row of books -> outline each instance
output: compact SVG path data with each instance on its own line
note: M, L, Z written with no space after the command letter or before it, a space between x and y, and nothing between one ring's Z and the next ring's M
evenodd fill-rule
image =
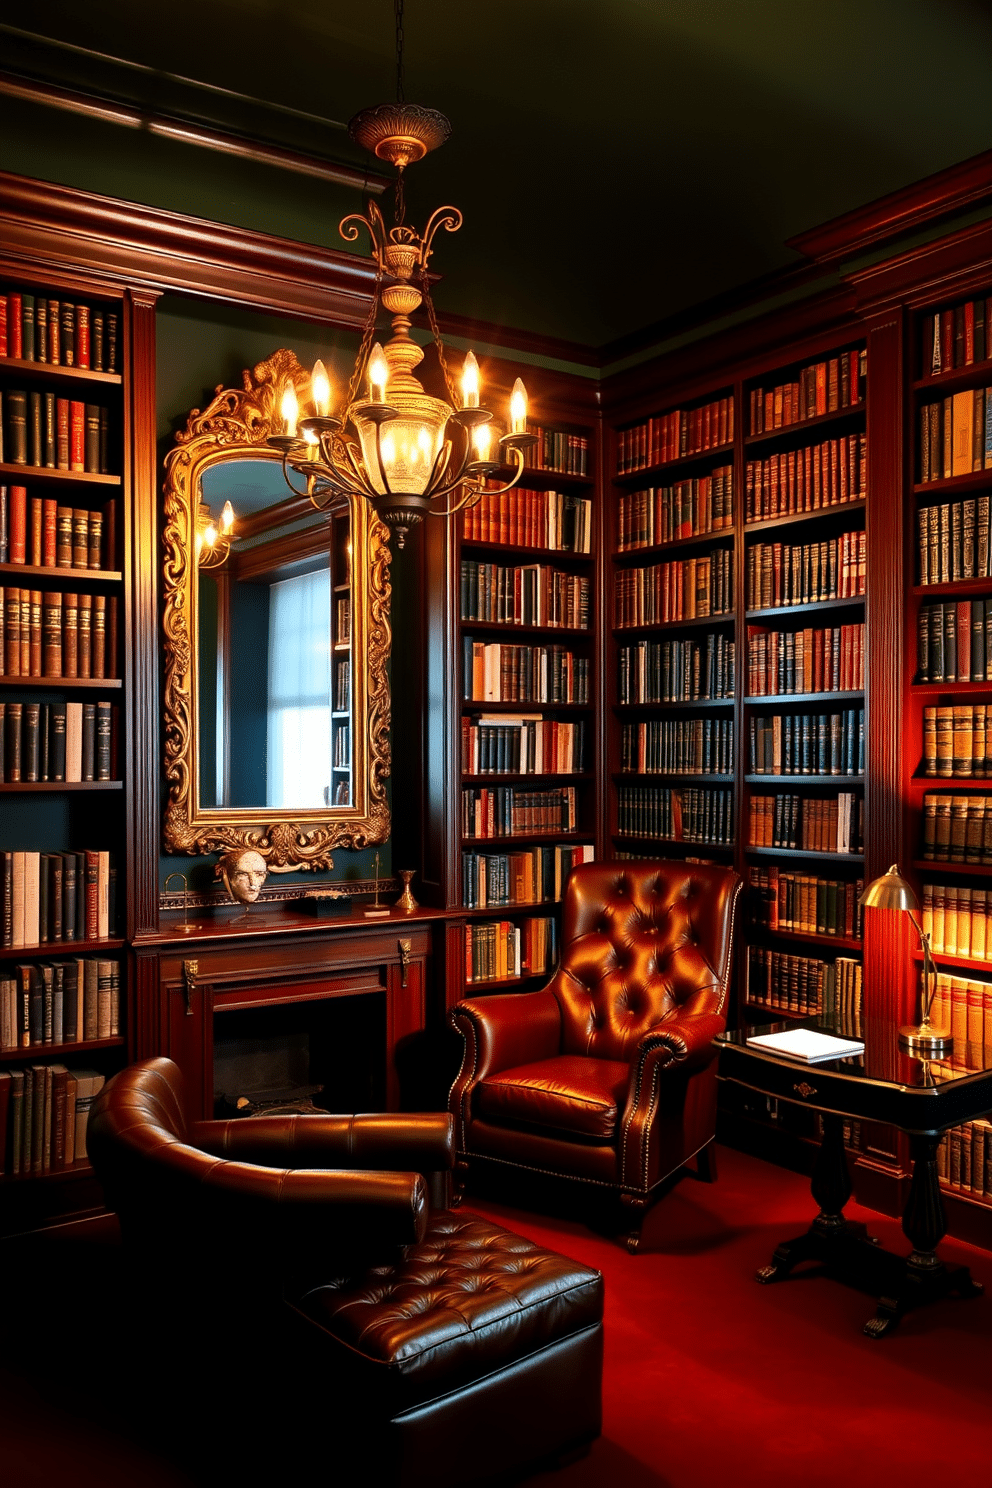
M663 624L730 613L733 607L733 552L729 549L715 549L705 556L661 563L645 567L618 571L614 579L614 624L618 628L648 624Z
M620 552L638 549L733 528L733 466L725 465L714 469L709 475L688 479L667 487L654 487L619 495L617 510L617 545Z
M618 789L618 833L623 836L733 846L733 789L637 787L622 785Z
M99 511L59 505L54 497L29 497L25 486L0 484L0 563L29 564L36 567L108 570L116 568L116 503L111 499Z
M949 1029L955 1042L949 1063L952 1070L983 1070L992 1068L992 983L938 971L930 1021L935 1027Z
M528 422L527 431L537 437L537 444L526 452L526 464L528 468L585 477L589 475L589 438L585 436Z
M746 518L748 522L830 508L864 498L867 491L867 442L865 434L850 434L799 449L773 454L761 460L748 461L746 467Z
M8 389L0 391L0 460L38 469L55 469L84 473L108 474L109 412L105 407L57 397L55 393Z
M493 642L479 642L466 635L463 639L463 697L466 701L489 702L495 701L562 704L587 704L590 699L590 659L559 645L533 646Z
M687 774L714 773L732 775L734 768L734 727L732 719L697 718L693 719L662 719L623 724L621 732L621 768L624 772Z
M0 356L52 365L74 366L87 370L114 373L118 372L118 312L100 307L50 299L31 292L10 289L0 295Z
M758 696L864 690L864 622L828 628L782 631L756 626L748 626L748 668L747 691L749 696Z
M527 918L519 925L509 921L482 923L466 926L465 983L474 983L549 973L557 962L557 926L554 916Z
M866 535L864 531L847 531L831 539L797 545L784 544L780 542L750 544L746 553L746 608L750 610L802 604L864 595L866 586Z
M846 408L858 406L864 402L867 368L867 351L851 350L802 368L797 378L767 389L759 385L749 391L749 432L754 435L785 427Z
M923 931L931 936L931 948L934 954L955 956L992 962L992 891L977 887L924 883L922 887L921 916Z
M917 619L918 661L917 680L922 683L962 681L992 681L992 599L921 605Z
M60 1062L31 1064L19 1069L0 1070L0 1172L6 1176L26 1176L61 1170L86 1161L86 1133L90 1106L105 1082L105 1076L92 1069L70 1069Z
M337 598L335 606L335 640L337 644L344 645L350 643L351 637L351 600L350 595Z
M460 617L462 621L476 621L522 625L588 629L591 621L591 582L589 578L541 564L508 566L462 559L460 566Z
M965 475L992 467L992 387L966 390L934 403L921 405L918 411L919 443L919 480L924 483Z
M778 775L863 775L865 759L865 717L863 708L853 708L827 714L752 715L749 721L749 760L748 773Z
M690 410L674 410L662 415L654 416L636 426L618 432L617 475L624 475L725 446L734 440L734 397L729 395Z
M983 865L992 865L992 796L981 794L955 796L947 794L926 793L923 800L923 858L927 860Z
M505 715L464 716L461 721L461 768L464 775L476 775L488 773L537 774L580 773L590 768L587 753L587 730L585 720L561 721L539 716L510 718Z
M721 633L710 632L701 640L638 641L620 646L618 652L618 680L619 702L623 704L669 703L733 698L735 689L735 641Z
M839 956L832 962L815 957L797 955L759 946L750 946L748 953L748 1002L770 1010L817 1017L820 1022L842 1036L861 1037L863 1030L863 970L861 962L852 958Z
M0 924L4 949L109 938L116 922L116 871L109 851L95 850L53 852L0 850Z
M0 587L0 614L4 643L0 657L0 674L10 677L81 678L105 679L109 661L112 674L117 654L117 595L111 595L38 590L11 586Z
M750 916L753 924L768 929L858 939L862 938L862 911L858 902L863 889L863 880L836 880L774 867L764 869L750 867Z
M461 822L463 836L476 838L541 835L576 830L578 825L578 794L575 786L562 786L543 790L522 790L516 787L463 788Z
M924 708L923 723L923 774L927 777L992 779L992 708L984 704L965 703L945 706L929 706Z
M572 867L580 863L594 861L594 847L591 843L546 845L522 851L493 853L462 852L462 902L465 909L560 902Z
M967 301L926 316L923 323L922 376L937 376L955 369L989 359L992 354L992 338L989 333L992 323L992 301L981 298L973 301Z
M350 768L351 753L350 742L350 724L345 721L337 721L333 732L332 759L333 768L344 769Z
M936 1155L938 1182L950 1192L981 1198L992 1198L992 1125L986 1120L979 1120L951 1129L942 1136Z
M923 585L952 582L964 579L989 577L992 569L992 544L990 540L990 497L984 497L920 508L917 514L917 542L919 583Z
M334 699L334 712L346 712L351 707L351 665L350 658L336 661L335 666Z
M840 792L837 796L822 799L784 793L768 796L752 795L749 802L748 842L750 846L820 852L862 854L864 850L864 798L852 792Z
M114 778L116 733L116 708L108 701L85 702L25 703L0 699L0 783L64 783L108 781Z
M477 503L465 509L462 519L463 540L586 554L591 552L592 528L592 500L588 498L552 491L538 491L516 487L502 496L486 490Z
M0 976L0 1051L111 1038L119 1035L120 968L117 960L75 957L70 960L16 965L14 976Z

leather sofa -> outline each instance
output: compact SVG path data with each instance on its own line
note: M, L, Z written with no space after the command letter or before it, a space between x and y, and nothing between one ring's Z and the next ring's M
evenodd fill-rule
M716 1113L716 1073L712 1040L724 1028L739 878L731 869L669 861L621 861L578 865L569 877L563 910L562 950L558 967L545 989L525 993L478 996L457 1004L451 1019L465 1042L461 1067L450 1093L449 1108L455 1118L460 1189L471 1166L488 1164L575 1180L601 1194L616 1196L634 1220L627 1238L630 1249L638 1248L642 1216L670 1178L695 1156L703 1177L716 1177L712 1153Z
M192 1362L204 1360L212 1402L225 1375L245 1402L242 1372L246 1363L267 1382L248 1396L252 1451L263 1421L275 1430L284 1467L307 1429L332 1462L362 1462L361 1481L399 1485L471 1483L514 1472L583 1447L600 1431L603 1293L600 1274L470 1213L444 1207L454 1154L452 1123L447 1114L278 1116L185 1124L181 1072L171 1060L158 1057L130 1067L109 1080L94 1104L88 1127L88 1153L119 1220L134 1279L140 1279L139 1322L150 1324L156 1343L171 1332L182 1339L179 1367L188 1390Z

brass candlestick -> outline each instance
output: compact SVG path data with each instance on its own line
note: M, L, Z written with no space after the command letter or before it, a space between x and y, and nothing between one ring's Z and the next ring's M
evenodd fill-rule
M185 934L192 933L194 927L188 920L188 881L186 875L179 871L174 871L168 875L165 881L164 888L167 893L172 879L178 878L182 881L183 889L183 922L178 928Z
M412 911L420 907L411 892L410 884L416 870L397 870L403 885L403 891L395 906L399 910Z

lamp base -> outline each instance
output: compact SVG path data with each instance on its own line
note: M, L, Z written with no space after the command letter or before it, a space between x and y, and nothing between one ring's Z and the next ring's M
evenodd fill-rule
M907 1025L899 1028L899 1043L908 1051L920 1057L929 1058L940 1058L950 1052L953 1046L953 1036L949 1031L927 1025Z

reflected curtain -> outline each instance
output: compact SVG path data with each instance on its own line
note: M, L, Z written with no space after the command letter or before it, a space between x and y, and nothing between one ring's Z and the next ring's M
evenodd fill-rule
M275 808L319 808L328 802L331 776L330 733L330 572L326 569L274 583L270 591L267 723L268 803Z

